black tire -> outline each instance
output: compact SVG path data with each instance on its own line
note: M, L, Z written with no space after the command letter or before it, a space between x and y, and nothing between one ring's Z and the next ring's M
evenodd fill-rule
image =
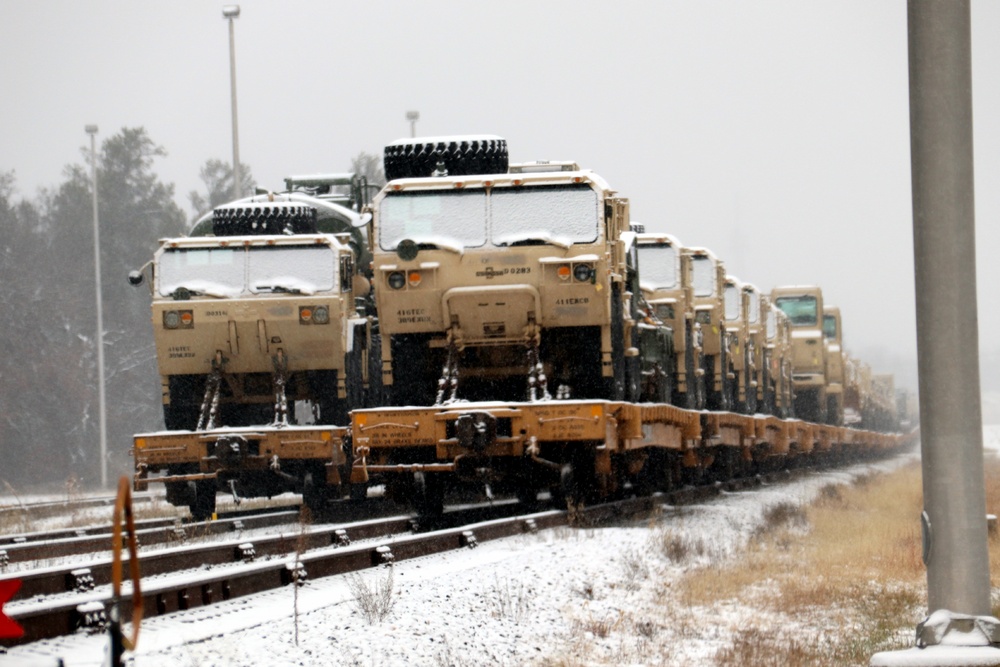
M382 354L380 334L373 327L368 354L368 386L365 407L379 407L385 404L384 390L382 380Z
M204 376L192 375L175 375L168 378L168 387L170 403L163 405L165 429L170 430L196 430L204 391Z
M345 355L346 412L348 413L353 410L364 407L364 388L363 359L364 351L362 342L366 335L366 324L355 325L353 339L354 345L352 350ZM345 425L347 415L345 414Z
M310 234L317 232L317 210L311 206L286 202L246 202L221 206L213 210L212 221L213 235L218 236L251 235Z
M310 390L314 401L318 408L318 423L325 425L347 425L347 412L343 401L338 398L337 383L337 371L328 370L326 371L316 371L310 374L309 379Z
M197 521L204 521L210 519L216 510L216 487L215 480L199 480L199 481L188 483L193 485L194 497L189 506L193 519Z
M383 163L386 179L390 181L401 178L423 178L432 176L441 164L449 176L461 175L506 173L508 169L508 154L506 140L495 136L475 137L444 137L432 140L421 138L401 140L385 147Z

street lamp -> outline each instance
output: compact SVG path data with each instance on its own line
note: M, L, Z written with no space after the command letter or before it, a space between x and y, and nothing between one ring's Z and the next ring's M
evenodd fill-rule
M406 120L410 121L411 131L411 138L416 136L415 132L415 128L416 122L420 116L419 111L406 111Z
M103 335L103 318L100 251L98 205L98 194L96 162L96 135L99 126L92 124L87 124L84 130L90 135L91 145L91 170L95 279L97 334L96 339L99 388L99 440L101 487L106 489L107 483L107 462L106 411Z
M223 5L222 12L224 19L228 20L229 28L231 93L233 148L233 175L234 181L232 195L234 200L239 199L241 195L241 174L239 157L238 140L237 104L236 85L235 43L234 32L234 20L240 16L240 5Z

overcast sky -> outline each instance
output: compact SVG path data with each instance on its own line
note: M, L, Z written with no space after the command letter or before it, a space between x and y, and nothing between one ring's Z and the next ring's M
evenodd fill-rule
M380 152L383 144L409 134L406 110L419 110L418 135L497 133L508 140L512 160L571 159L600 173L632 203L632 219L716 252L733 275L767 290L777 284L820 283L828 302L842 306L847 350L873 361L913 362L916 351L909 162L906 13L904 0L631 2L566 1L436 2L248 0L236 25L240 155L261 186L279 189L289 173L344 171L359 151ZM220 4L201 0L105 0L37 2L0 0L0 88L3 92L0 171L15 170L19 195L27 198L62 181L64 165L84 162L80 149L90 145L83 125L97 123L103 139L126 127L142 126L169 154L154 167L165 182L176 184L176 201L190 214L187 193L202 186L197 173L208 158L232 159L228 32ZM1000 359L1000 305L995 297L1000 263L988 262L1000 246L1000 3L972 2L980 338L984 358Z

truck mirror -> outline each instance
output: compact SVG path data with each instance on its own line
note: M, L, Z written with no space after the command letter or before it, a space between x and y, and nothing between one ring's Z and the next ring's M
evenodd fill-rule
M139 271L134 270L129 272L128 276L128 280L131 285L136 286L141 285L144 280L143 274Z

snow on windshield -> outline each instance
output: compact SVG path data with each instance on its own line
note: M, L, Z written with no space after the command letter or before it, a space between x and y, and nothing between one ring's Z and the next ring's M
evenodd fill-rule
M487 243L488 229L491 242L498 246L534 241L567 247L573 243L592 243L598 239L600 216L597 193L586 185L563 185L510 189L495 188L489 194L484 190L404 192L388 194L380 204L378 225L379 245L384 250L393 250L402 239L448 247L481 247Z
M497 188L492 191L490 198L491 222L491 239L496 246L534 238L541 240L565 240L564 244L573 243L591 243L597 240L599 216L597 193L586 185L564 185L513 189Z
M740 307L739 288L734 285L726 285L724 293L724 307L725 311L724 315L726 320L731 321L739 319L740 311Z
M436 238L444 238L449 246L476 247L484 245L486 241L486 194L483 190L453 191L434 191L391 193L380 203L378 223L379 245L384 250L393 250L404 238L420 243L434 243Z
M692 257L692 263L693 283L695 295L699 297L712 296L715 294L715 284L716 275L714 263L708 255L696 255Z
M639 266L640 270L641 284L652 289L675 289L678 285L678 253L675 247L668 245L639 245L638 249L640 260Z
M158 290L161 296L170 296L180 287L210 296L232 298L248 291L247 281L254 292L291 292L310 293L333 290L337 283L338 263L333 249L327 246L283 246L279 247L254 247L247 251L242 248L204 248L172 249L163 253L158 261Z
M173 249L163 253L158 262L158 291L163 296L170 296L180 287L204 293L210 291L219 295L235 295L240 293L244 286L244 266L242 250L227 248L197 248L195 249Z
M337 280L338 260L332 248L318 245L307 247L298 246L286 247L259 247L251 248L248 257L248 280L252 292L287 291L291 292L296 291L306 294L333 290Z

